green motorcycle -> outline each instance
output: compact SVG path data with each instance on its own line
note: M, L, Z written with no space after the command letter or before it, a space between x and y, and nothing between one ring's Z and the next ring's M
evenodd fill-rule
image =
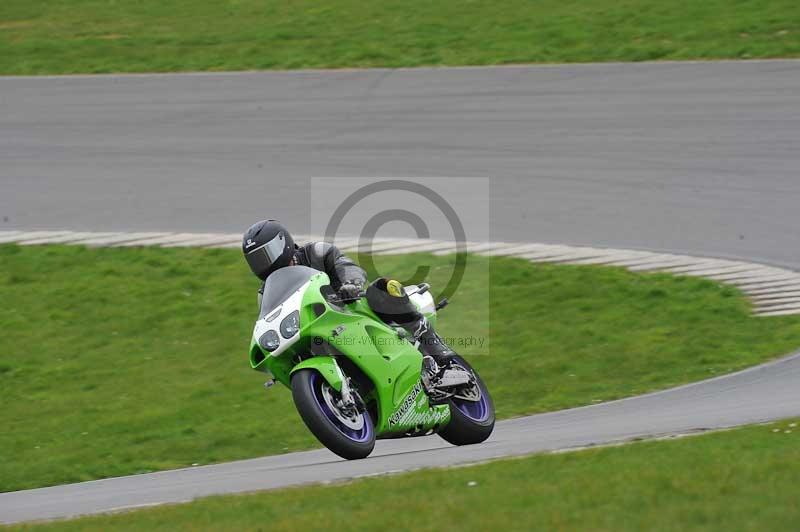
M489 392L479 376L461 356L452 356L434 376L423 370L423 357L404 328L384 322L374 313L363 296L351 301L341 301L331 287L329 277L323 272L303 266L289 266L272 273L265 283L259 316L254 328L249 355L252 368L269 374L268 386L276 380L291 388L295 405L305 424L323 445L345 459L366 458L373 449L377 438L420 436L435 433L454 445L474 444L486 440L494 429L495 411ZM427 283L405 287L406 294L432 324L445 301L435 306Z

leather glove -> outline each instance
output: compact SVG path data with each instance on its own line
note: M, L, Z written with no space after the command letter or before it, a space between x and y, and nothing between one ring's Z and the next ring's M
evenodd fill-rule
M361 284L354 281L348 281L343 283L339 289L338 292L339 297L343 300L350 301L358 299L360 294L363 290L363 286Z

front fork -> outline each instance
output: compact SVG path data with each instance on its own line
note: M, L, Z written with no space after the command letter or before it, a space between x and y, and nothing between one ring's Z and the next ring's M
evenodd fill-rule
M334 356L328 356L312 357L301 362L294 367L291 372L292 373L301 369L311 369L317 371L335 391L339 393L341 397L342 406L345 408L354 408L360 413L366 411L366 405L356 389L352 385L351 378L344 373Z
M354 393L351 387L350 378L344 374L337 362L335 357L331 357L335 369L341 382L341 389L340 393L345 404L350 405L355 405Z

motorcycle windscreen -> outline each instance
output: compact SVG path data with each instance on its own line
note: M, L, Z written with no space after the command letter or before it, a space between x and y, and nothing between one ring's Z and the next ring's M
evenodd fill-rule
M261 319L279 306L310 279L321 272L317 270L304 266L288 266L277 270L268 276L265 282L263 289L263 293L259 317Z

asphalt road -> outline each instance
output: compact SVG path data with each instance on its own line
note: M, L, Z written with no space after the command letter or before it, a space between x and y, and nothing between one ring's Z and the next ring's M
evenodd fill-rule
M237 231L264 215L280 218L302 232L308 231L309 178L316 176L491 176L489 228L493 239L653 249L743 258L800 268L800 61L634 64L529 67L52 78L0 78L0 229ZM372 458L346 463L325 450L0 495L0 522L67 516L131 506L180 501L213 493L231 493L422 467L477 461L501 456L757 422L800 414L800 354L782 361L702 383L633 399L501 422L487 444L455 449L434 437L380 442ZM487 199L456 190L459 200L485 204Z
M0 78L0 229L239 231L263 216L281 218L299 232L307 232L310 176L491 176L489 229L494 240L517 240L663 250L749 259L800 269L800 61L622 64L523 67L134 76L95 76L52 78ZM386 228L386 236L404 236L401 226ZM487 198L471 196L466 200L483 205Z
M711 427L717 428L793 416L800 413L800 357L799 353L783 360L703 382L649 395L591 406L499 422L491 438L484 444L455 448L435 436L411 439L379 441L372 456L364 460L347 462L324 450L289 454L194 468L110 479L18 492L0 494L0 522L6 522L63 517L169 502L179 502L206 495L259 490L313 482L342 480L355 477L418 468L473 462L510 455L612 442L645 436L688 432Z

